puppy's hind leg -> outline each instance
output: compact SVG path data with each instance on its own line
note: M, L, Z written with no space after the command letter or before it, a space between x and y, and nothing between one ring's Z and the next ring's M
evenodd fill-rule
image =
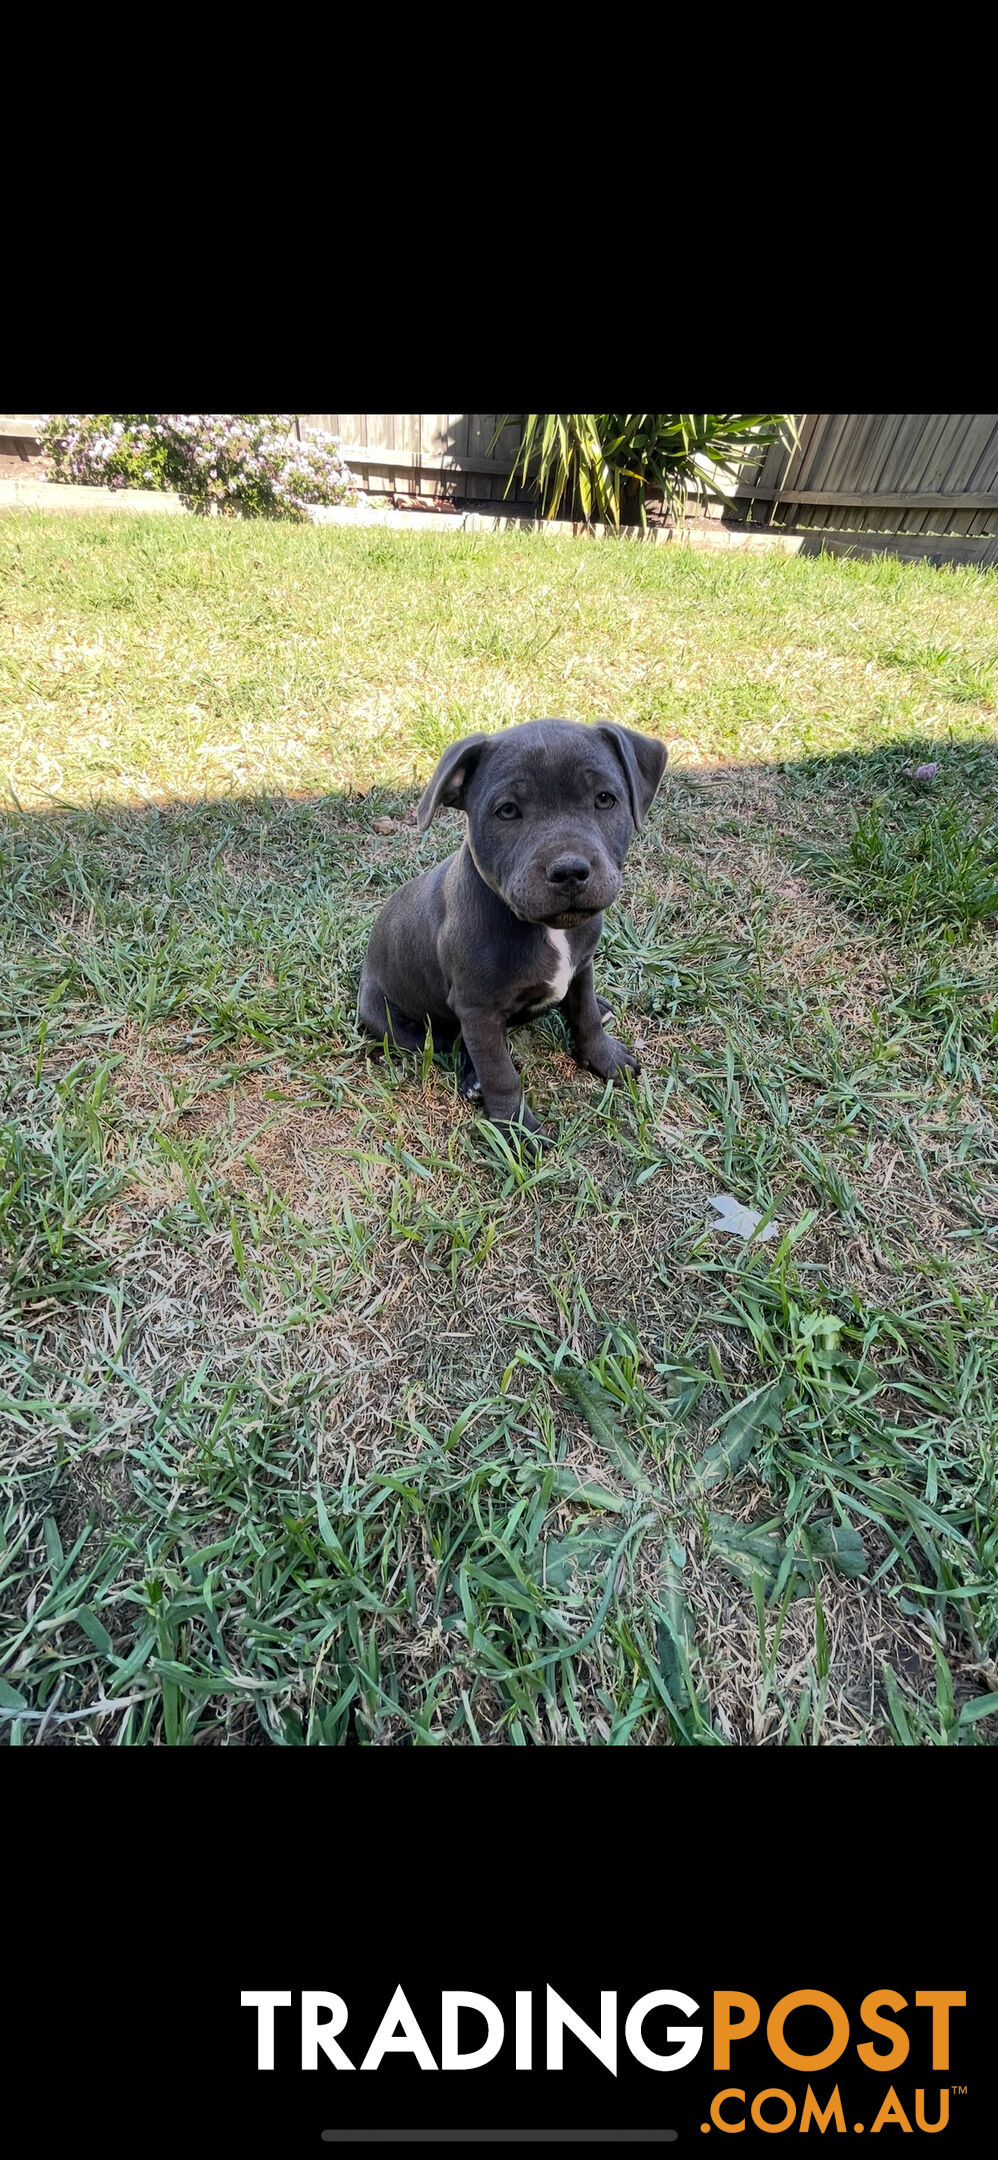
M384 1041L386 1036L399 1048L406 1050L422 1050L425 1039L425 1027L421 1029L392 1003L365 962L359 987L357 1013L358 1025L378 1041Z
M357 1025L378 1041L391 1033L385 996L365 960L359 987L357 1009Z
M458 1092L463 1098L473 1101L480 1101L482 1093L481 1083L472 1060L462 1037L458 1046L457 1085Z
M386 998L390 1035L397 1048L407 1051L423 1052L426 1044L427 1022L413 1020L392 1001Z

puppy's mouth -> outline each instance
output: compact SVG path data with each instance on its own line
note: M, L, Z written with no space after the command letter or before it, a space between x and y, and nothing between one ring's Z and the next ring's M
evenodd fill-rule
M539 919L543 926L558 929L580 926L602 912L599 908L576 908L544 916Z

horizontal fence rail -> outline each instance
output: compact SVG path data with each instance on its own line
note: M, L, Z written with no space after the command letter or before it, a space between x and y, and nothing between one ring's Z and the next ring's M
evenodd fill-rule
M520 438L519 417L499 429L503 414L299 414L299 426L339 437L346 460L368 492L440 496L537 508L533 490L516 477L506 493Z
M891 551L983 565L998 562L998 414L818 414L797 415L798 441L790 450L777 443L768 449L754 474L746 473L735 499L755 524L819 536L836 549L865 540L871 552Z

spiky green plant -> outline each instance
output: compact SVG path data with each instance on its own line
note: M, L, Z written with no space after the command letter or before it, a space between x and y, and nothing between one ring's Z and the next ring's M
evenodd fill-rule
M646 523L646 493L660 493L672 514L682 520L690 492L700 497L720 493L719 480L733 480L751 457L782 433L789 442L795 439L793 416L784 414L547 414L524 415L521 439L507 491L515 478L535 481L545 517L552 518L559 512L613 525Z

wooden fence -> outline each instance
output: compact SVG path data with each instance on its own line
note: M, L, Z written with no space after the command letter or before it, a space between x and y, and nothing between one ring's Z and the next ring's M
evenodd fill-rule
M805 551L879 553L977 565L998 563L998 414L811 414L796 415L799 440L794 449L772 444L754 473L750 465L729 499L723 520L795 532ZM515 420L495 440L500 414L307 414L300 423L341 437L347 461L371 494L447 495L462 500L537 511L531 491L518 478L505 494L520 432Z
M751 522L813 535L815 551L820 544L835 551L878 552L979 565L998 563L998 414L855 414L816 413L797 416L799 443L791 452L774 443L765 454L754 476L747 476L735 495L737 513L751 512Z
M531 489L517 479L505 494L520 437L519 417L504 428L495 442L502 414L301 414L299 425L340 437L346 460L367 492L437 497L443 495L479 502L493 501L510 511L530 506L536 515L536 500Z

